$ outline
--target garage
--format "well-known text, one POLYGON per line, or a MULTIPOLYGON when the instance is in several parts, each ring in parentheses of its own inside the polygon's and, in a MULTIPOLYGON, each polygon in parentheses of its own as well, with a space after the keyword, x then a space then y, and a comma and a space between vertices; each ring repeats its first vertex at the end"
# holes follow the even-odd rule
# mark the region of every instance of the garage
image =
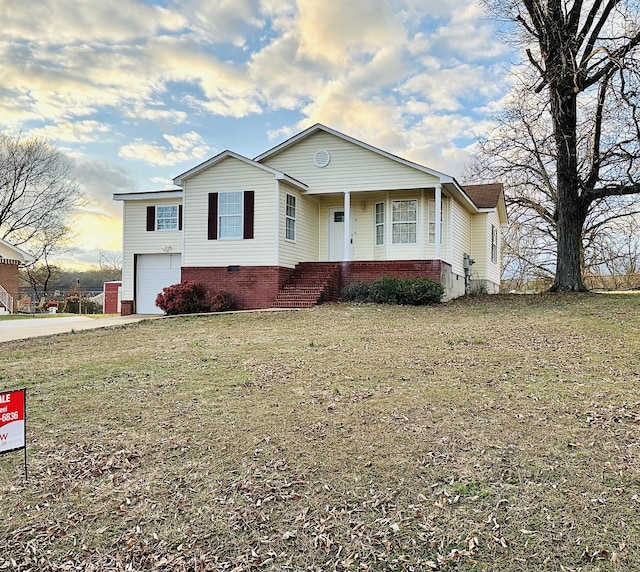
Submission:
POLYGON ((163 288, 181 282, 181 254, 146 254, 137 256, 136 289, 136 314, 160 314, 164 313, 155 304, 156 295, 161 292, 163 288))

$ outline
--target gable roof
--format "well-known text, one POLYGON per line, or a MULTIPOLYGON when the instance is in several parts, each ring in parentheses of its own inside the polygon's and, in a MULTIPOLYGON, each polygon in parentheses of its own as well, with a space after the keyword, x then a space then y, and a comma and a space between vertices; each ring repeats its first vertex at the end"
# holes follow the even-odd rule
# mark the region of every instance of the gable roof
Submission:
POLYGON ((254 158, 255 162, 262 162, 272 157, 293 145, 317 133, 322 131, 361 147, 387 158, 405 165, 419 170, 435 177, 439 178, 442 183, 449 182, 447 183, 455 182, 454 178, 441 172, 429 168, 400 157, 335 130, 319 123, 318 123, 293 136, 276 146, 254 158))
POLYGON ((15 260, 21 263, 27 263, 32 262, 36 259, 32 255, 21 249, 0 238, 0 258, 15 260), (3 255, 3 252, 9 255, 7 256, 3 255))
POLYGON ((501 194, 503 190, 503 185, 500 183, 488 184, 464 185, 463 188, 476 205, 480 208, 496 208, 501 194))
POLYGON ((463 188, 466 193, 476 205, 480 209, 497 209, 506 222, 507 217, 504 199, 503 183, 492 183, 490 184, 464 185, 463 188))
POLYGON ((181 186, 185 180, 194 176, 228 158, 233 158, 252 166, 273 174, 276 180, 284 180, 296 188, 302 191, 308 190, 307 185, 289 176, 282 172, 262 164, 229 150, 226 150, 207 160, 173 179, 174 184, 181 186))

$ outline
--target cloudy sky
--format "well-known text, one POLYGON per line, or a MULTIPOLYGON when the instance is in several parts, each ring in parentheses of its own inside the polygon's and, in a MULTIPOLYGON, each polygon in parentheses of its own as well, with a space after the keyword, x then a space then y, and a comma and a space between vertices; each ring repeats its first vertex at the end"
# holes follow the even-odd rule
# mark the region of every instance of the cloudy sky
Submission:
POLYGON ((252 158, 317 121, 391 152, 455 176, 460 176, 478 135, 484 134, 508 87, 508 68, 514 54, 496 35, 496 25, 474 0, 34 0, 20 2, 0 0, 0 130, 46 137, 75 161, 77 178, 89 200, 75 222, 77 241, 63 263, 97 263, 97 251, 121 249, 121 203, 112 201, 112 193, 169 188, 174 177, 226 148, 252 158))

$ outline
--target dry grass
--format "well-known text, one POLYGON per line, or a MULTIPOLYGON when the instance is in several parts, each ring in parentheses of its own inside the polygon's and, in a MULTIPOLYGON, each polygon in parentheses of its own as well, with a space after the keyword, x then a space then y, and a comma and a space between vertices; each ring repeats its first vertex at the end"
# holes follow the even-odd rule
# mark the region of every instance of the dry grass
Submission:
POLYGON ((279 314, 244 314, 148 321, 114 330, 100 330, 4 344, 0 358, 0 388, 28 387, 30 482, 25 488, 21 480, 21 452, 0 456, 0 568, 23 570, 522 570, 608 571, 634 569, 640 561, 640 466, 638 462, 638 424, 640 420, 640 296, 586 295, 476 298, 432 308, 326 305, 310 311, 279 314))

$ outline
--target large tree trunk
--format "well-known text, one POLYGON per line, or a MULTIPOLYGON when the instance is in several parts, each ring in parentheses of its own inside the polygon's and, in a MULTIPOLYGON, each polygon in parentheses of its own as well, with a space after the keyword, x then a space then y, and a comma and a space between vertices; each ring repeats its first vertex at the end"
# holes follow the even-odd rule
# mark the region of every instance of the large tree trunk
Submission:
POLYGON ((586 213, 581 205, 577 158, 577 95, 572 84, 566 85, 566 82, 550 82, 551 107, 554 125, 554 134, 557 151, 557 199, 555 216, 557 227, 557 261, 555 278, 551 291, 587 291, 582 280, 581 256, 582 244, 581 239, 586 213))

